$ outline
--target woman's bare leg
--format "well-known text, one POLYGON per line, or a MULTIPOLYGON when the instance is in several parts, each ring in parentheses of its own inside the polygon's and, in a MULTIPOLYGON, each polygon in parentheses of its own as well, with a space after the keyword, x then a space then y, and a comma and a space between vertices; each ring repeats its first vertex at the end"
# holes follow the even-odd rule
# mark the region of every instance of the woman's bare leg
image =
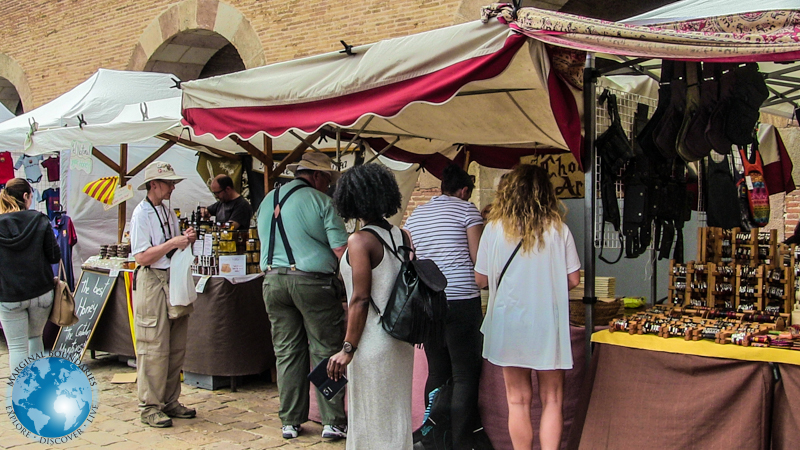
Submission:
POLYGON ((548 371, 537 371, 539 394, 543 409, 539 428, 540 432, 540 443, 542 450, 554 450, 560 448, 563 425, 563 416, 562 412, 563 398, 564 370, 550 370, 548 371))
POLYGON ((508 425, 510 435, 514 450, 531 450, 533 443, 533 430, 531 422, 531 406, 532 396, 531 375, 532 369, 513 367, 503 367, 509 413, 508 425))

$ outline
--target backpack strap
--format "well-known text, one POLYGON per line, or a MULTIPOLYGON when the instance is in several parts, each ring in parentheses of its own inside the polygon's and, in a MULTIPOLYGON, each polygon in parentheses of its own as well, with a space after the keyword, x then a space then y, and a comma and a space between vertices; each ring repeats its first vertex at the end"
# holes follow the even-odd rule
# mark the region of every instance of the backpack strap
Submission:
MULTIPOLYGON (((389 235, 392 242, 392 246, 389 246, 387 242, 383 239, 377 231, 367 226, 361 229, 361 231, 365 231, 373 235, 383 246, 402 263, 404 262, 399 253, 399 249, 395 242, 393 237, 391 231, 389 231, 389 235)), ((383 314, 377 306, 372 298, 370 296, 370 302, 374 309, 377 314, 382 318, 383 314)), ((405 244, 406 237, 403 233, 403 243, 405 244)))
POLYGON ((522 241, 520 241, 516 247, 507 261, 501 272, 499 277, 498 280, 495 292, 499 289, 500 284, 503 278, 505 273, 511 262, 518 252, 521 247, 522 243, 522 241))
POLYGON ((267 269, 272 271, 272 266, 274 255, 276 228, 276 224, 279 230, 284 248, 286 252, 290 265, 291 270, 295 270, 295 260, 288 240, 280 211, 290 196, 298 190, 303 188, 310 187, 306 181, 301 179, 302 183, 294 187, 279 201, 280 191, 280 187, 276 188, 274 198, 274 208, 270 228, 270 236, 268 250, 267 269))

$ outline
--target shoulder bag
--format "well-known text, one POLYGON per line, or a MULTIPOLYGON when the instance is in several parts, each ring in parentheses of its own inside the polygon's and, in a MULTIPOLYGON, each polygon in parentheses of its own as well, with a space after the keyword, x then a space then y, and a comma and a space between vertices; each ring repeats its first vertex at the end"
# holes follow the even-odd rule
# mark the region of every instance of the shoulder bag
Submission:
POLYGON ((73 295, 69 288, 68 284, 62 280, 64 272, 64 264, 62 259, 59 263, 59 277, 54 279, 54 298, 49 320, 53 323, 61 327, 74 325, 79 319, 75 314, 75 303, 73 295))

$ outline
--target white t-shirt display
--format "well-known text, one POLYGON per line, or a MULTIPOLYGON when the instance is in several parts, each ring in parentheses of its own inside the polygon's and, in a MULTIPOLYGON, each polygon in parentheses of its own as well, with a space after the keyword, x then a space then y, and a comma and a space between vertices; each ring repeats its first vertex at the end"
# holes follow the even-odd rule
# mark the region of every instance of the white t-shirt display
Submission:
POLYGON ((580 262, 571 232, 565 223, 543 233, 544 247, 540 249, 536 245, 531 252, 525 253, 521 248, 508 267, 498 291, 497 283, 500 273, 519 242, 508 240, 500 223, 494 220, 486 225, 479 246, 475 271, 488 276, 489 286, 489 303, 481 330, 484 335, 483 356, 495 365, 530 368, 537 370, 571 369, 573 365, 569 327, 569 297, 567 275, 580 269, 580 262))
MULTIPOLYGON (((159 245, 174 237, 179 235, 180 226, 175 212, 163 204, 151 206, 145 198, 134 210, 131 219, 130 230, 131 252, 132 256, 145 251, 149 248, 159 245)), ((150 266, 151 268, 166 269, 170 268, 170 259, 164 256, 150 266)))

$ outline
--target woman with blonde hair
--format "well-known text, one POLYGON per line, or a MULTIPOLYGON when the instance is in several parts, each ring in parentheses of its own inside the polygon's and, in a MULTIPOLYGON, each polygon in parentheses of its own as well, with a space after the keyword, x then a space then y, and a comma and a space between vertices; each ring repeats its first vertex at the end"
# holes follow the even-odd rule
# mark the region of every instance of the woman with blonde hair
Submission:
POLYGON ((489 305, 481 330, 484 335, 483 356, 495 365, 503 367, 509 412, 509 431, 514 449, 532 449, 533 429, 530 416, 532 397, 531 375, 535 371, 538 381, 539 395, 543 408, 538 438, 542 449, 556 449, 560 447, 563 419, 562 414, 564 370, 573 368, 569 329, 568 291, 579 283, 580 262, 570 230, 564 222, 562 205, 556 196, 547 171, 538 166, 520 164, 501 183, 480 242, 475 269, 475 277, 479 288, 489 287, 489 305))
POLYGON ((61 253, 47 216, 37 211, 28 209, 32 202, 32 188, 25 179, 15 178, 8 181, 0 194, 0 320, 9 350, 9 369, 11 374, 27 356, 43 352, 42 333, 52 307, 54 295, 54 278, 51 265, 60 262, 61 253))

